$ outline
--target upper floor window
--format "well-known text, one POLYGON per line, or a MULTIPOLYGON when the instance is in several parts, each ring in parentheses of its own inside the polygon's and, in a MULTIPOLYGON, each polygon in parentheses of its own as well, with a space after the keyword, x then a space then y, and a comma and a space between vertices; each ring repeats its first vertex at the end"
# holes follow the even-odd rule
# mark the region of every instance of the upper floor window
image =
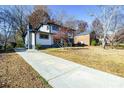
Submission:
POLYGON ((52 28, 52 30, 58 31, 59 29, 60 28, 56 25, 53 25, 52 28))

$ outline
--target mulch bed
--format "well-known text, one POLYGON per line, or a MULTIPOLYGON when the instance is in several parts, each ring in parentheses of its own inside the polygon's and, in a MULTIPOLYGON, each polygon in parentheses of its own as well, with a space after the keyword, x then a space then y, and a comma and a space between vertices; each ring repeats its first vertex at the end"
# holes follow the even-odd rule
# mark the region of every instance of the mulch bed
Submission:
POLYGON ((51 87, 36 71, 28 64, 17 54, 15 53, 0 53, 0 87, 15 88, 35 88, 33 87, 38 88, 47 88, 51 87))

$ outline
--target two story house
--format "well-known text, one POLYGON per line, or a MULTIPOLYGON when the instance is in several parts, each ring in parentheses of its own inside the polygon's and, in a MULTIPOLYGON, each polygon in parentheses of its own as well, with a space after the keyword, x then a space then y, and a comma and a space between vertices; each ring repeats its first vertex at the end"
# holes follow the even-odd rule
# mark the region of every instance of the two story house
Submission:
POLYGON ((26 33, 25 40, 25 44, 26 48, 32 49, 33 48, 34 50, 36 45, 41 45, 43 47, 53 47, 57 44, 55 43, 63 44, 65 42, 73 44, 73 42, 75 30, 65 27, 56 23, 52 21, 49 21, 49 22, 42 24, 40 24, 34 31, 31 26, 32 25, 29 25, 28 30, 26 33))

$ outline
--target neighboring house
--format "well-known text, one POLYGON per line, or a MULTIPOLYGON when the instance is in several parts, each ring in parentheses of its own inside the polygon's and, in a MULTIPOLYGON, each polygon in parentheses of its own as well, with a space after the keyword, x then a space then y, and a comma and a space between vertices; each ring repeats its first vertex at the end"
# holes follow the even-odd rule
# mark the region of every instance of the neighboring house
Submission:
MULTIPOLYGON (((35 47, 37 44, 42 46, 43 47, 52 47, 56 44, 56 40, 59 40, 60 42, 58 43, 65 43, 63 42, 62 42, 64 38, 60 37, 57 39, 56 38, 56 34, 57 35, 61 33, 65 33, 64 30, 61 29, 66 28, 66 27, 61 26, 63 25, 59 25, 52 21, 49 21, 49 22, 42 24, 41 24, 34 30, 33 31, 31 25, 27 28, 29 28, 27 32, 26 33, 25 40, 25 44, 27 48, 35 48, 35 47)), ((66 32, 67 37, 65 38, 69 40, 70 38, 72 39, 74 39, 74 31, 76 31, 68 28, 69 30, 67 31, 66 29, 66 32)), ((73 43, 74 40, 72 40, 71 44, 72 43, 73 43)))
POLYGON ((86 32, 82 32, 78 34, 74 37, 74 44, 81 44, 88 45, 88 47, 91 43, 91 39, 97 38, 95 37, 95 33, 94 35, 93 33, 89 31, 84 31, 86 32))

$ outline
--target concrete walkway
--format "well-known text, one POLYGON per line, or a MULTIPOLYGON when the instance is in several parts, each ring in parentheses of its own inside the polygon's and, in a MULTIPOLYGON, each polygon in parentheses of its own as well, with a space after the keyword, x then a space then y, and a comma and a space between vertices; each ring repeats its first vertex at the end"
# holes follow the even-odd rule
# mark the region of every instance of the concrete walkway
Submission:
POLYGON ((59 88, 82 88, 91 88, 89 87, 96 88, 94 87, 98 88, 119 87, 124 87, 124 78, 119 77, 114 75, 97 70, 87 67, 77 64, 67 60, 50 55, 41 52, 35 51, 25 51, 18 49, 16 49, 17 53, 24 58, 27 62, 29 64, 43 77, 45 78, 52 87, 59 88))

